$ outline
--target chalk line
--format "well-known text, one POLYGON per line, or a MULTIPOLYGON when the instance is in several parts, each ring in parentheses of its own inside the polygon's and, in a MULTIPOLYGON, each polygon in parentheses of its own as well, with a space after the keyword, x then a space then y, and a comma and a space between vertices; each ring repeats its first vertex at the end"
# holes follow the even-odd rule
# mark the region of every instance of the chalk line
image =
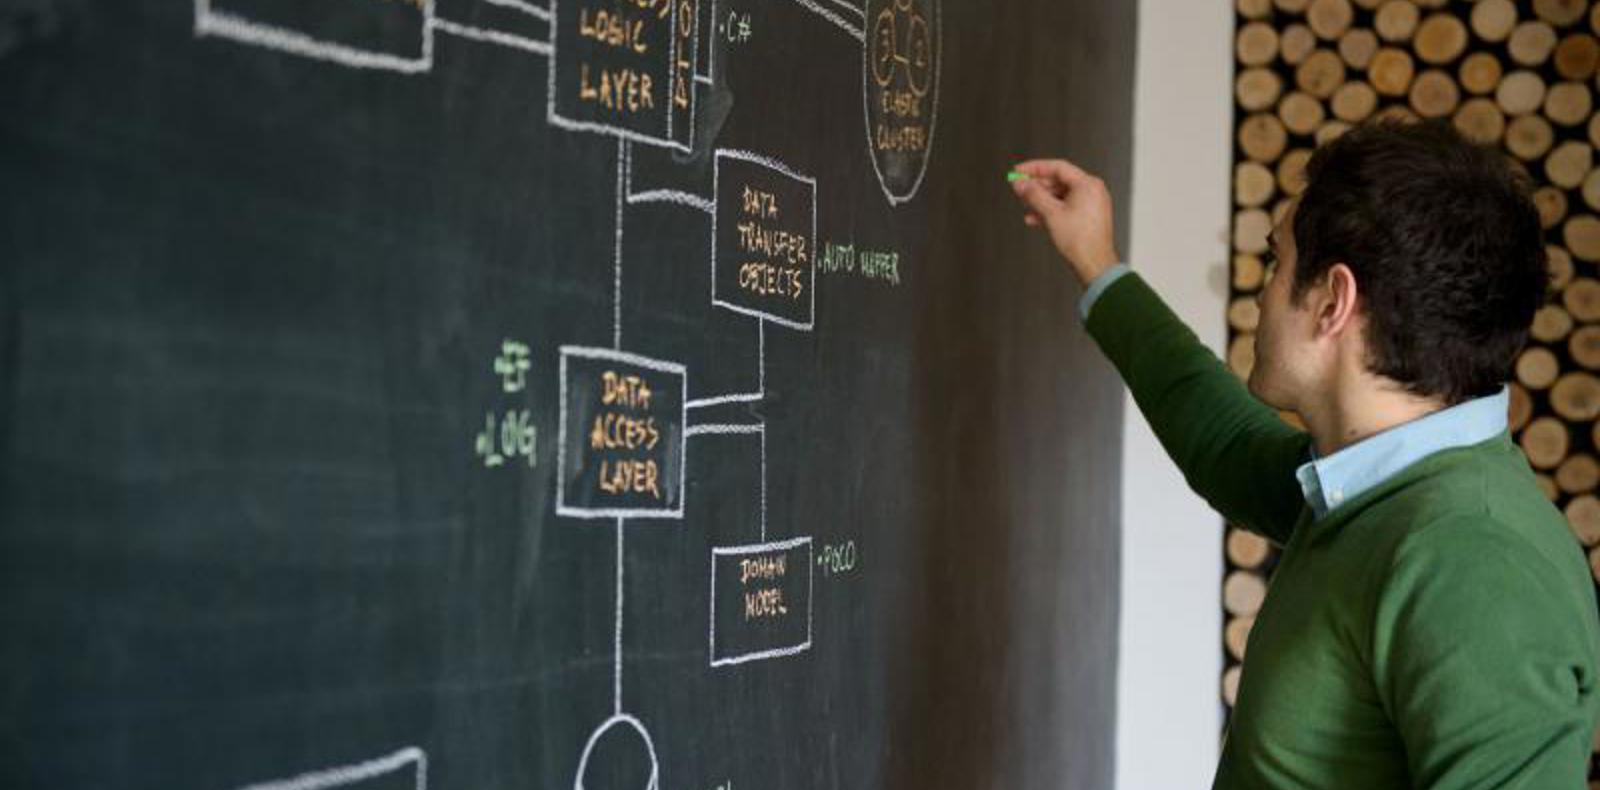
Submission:
POLYGON ((625 520, 619 516, 616 520, 616 567, 614 657, 614 715, 622 714, 622 651, 624 584, 624 544, 625 520))
MULTIPOLYGON (((226 11, 211 8, 211 0, 195 0, 194 32, 196 36, 215 36, 282 52, 354 68, 386 70, 407 74, 428 73, 433 69, 434 31, 476 41, 509 47, 547 57, 553 54, 552 43, 499 31, 480 28, 437 17, 431 1, 422 8, 421 54, 414 58, 369 50, 315 37, 299 31, 254 20, 226 11)), ((484 0, 490 3, 517 9, 548 20, 549 11, 518 0, 484 0)))
MULTIPOLYGON (((490 4, 516 10, 546 21, 551 20, 551 14, 548 7, 534 5, 523 0, 483 0, 490 4)), ((833 0, 838 3, 843 0, 833 0)))
POLYGON ((758 337, 758 388, 756 392, 730 394, 691 400, 686 403, 686 410, 711 407, 735 403, 759 402, 764 399, 766 392, 766 381, 765 358, 766 342, 765 321, 757 319, 758 337))
POLYGON ((366 50, 329 40, 319 39, 296 30, 256 21, 229 12, 212 9, 210 0, 194 0, 194 33, 197 37, 214 36, 301 56, 355 68, 393 71, 406 74, 428 73, 432 66, 432 26, 433 2, 429 0, 422 10, 423 17, 421 54, 414 58, 366 50))
MULTIPOLYGON (((708 50, 706 78, 708 83, 715 80, 716 73, 716 63, 717 41, 714 27, 708 39, 708 50)), ((709 19, 714 22, 717 18, 717 0, 710 0, 711 8, 709 19)))
MULTIPOLYGON (((767 435, 764 430, 761 435, 760 460, 760 483, 761 487, 760 496, 760 529, 761 539, 765 541, 767 534, 767 435)), ((758 380, 760 390, 764 398, 766 391, 765 350, 766 344, 765 321, 758 321, 758 380)))
MULTIPOLYGON (((841 16, 838 12, 829 7, 825 7, 815 0, 794 0, 800 5, 814 12, 843 30, 852 37, 865 45, 865 34, 862 26, 855 25, 841 16)), ((845 6, 855 10, 854 6, 845 6)), ((860 14, 864 20, 864 13, 860 14)))
POLYGON ((706 435, 738 435, 765 434, 765 423, 753 423, 751 424, 704 424, 689 426, 685 431, 685 436, 690 437, 706 435))
POLYGON ((631 204, 658 203, 669 203, 683 206, 711 214, 715 212, 715 203, 710 199, 682 191, 667 189, 657 189, 634 194, 629 194, 627 202, 631 204))
POLYGON ((829 0, 833 5, 841 9, 849 12, 863 20, 863 24, 866 16, 864 8, 846 0, 829 0))
POLYGON ((415 790, 426 790, 427 757, 424 751, 417 747, 406 747, 386 756, 363 762, 304 773, 289 778, 248 785, 238 790, 320 790, 352 784, 401 770, 408 765, 415 765, 415 790))
POLYGON ((620 350, 622 346, 622 312, 624 209, 629 180, 628 164, 629 160, 629 143, 624 139, 619 139, 618 146, 616 189, 614 268, 614 314, 613 347, 620 350))
POLYGON ((514 48, 544 56, 552 55, 554 47, 547 41, 540 41, 499 31, 476 28, 436 17, 431 20, 431 27, 441 32, 480 42, 495 44, 514 48))
POLYGON ((764 543, 767 538, 767 435, 764 429, 760 432, 760 538, 764 543))
MULTIPOLYGON (((715 33, 715 28, 713 28, 708 36, 708 59, 707 74, 708 78, 714 79, 717 73, 716 68, 716 58, 717 48, 715 45, 716 38, 715 33)), ((718 0, 710 0, 711 6, 710 14, 708 17, 713 23, 716 21, 718 13, 717 8, 718 0)))
POLYGON ((692 409, 704 408, 734 403, 756 402, 762 400, 763 393, 739 393, 692 400, 688 402, 687 408, 692 409))
POLYGON ((687 368, 679 363, 662 361, 627 352, 623 352, 613 349, 588 347, 573 345, 562 345, 558 350, 560 354, 568 357, 614 361, 664 373, 686 376, 687 368))

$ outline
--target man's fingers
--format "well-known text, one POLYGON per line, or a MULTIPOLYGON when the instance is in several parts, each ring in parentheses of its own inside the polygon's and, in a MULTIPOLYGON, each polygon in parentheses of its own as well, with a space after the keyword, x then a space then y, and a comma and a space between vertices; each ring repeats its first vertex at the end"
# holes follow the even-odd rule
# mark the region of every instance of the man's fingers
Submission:
POLYGON ((1032 214, 1042 218, 1054 215, 1063 209, 1064 205, 1054 192, 1042 183, 1035 182, 1030 180, 1016 182, 1016 192, 1018 196, 1030 210, 1032 214))
POLYGON ((1092 175, 1065 159, 1037 159, 1025 161, 1016 165, 1014 169, 1027 175, 1034 179, 1039 179, 1069 188, 1075 185, 1084 183, 1093 178, 1092 175))

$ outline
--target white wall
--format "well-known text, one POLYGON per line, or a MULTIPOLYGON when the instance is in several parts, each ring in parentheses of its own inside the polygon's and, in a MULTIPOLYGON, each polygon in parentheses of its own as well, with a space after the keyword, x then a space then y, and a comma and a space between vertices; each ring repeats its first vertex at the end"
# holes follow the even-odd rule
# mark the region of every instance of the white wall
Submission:
MULTIPOLYGON (((1209 788, 1219 753, 1220 722, 1222 530, 1220 518, 1187 488, 1130 399, 1126 399, 1122 477, 1123 541, 1116 764, 1117 786, 1127 790, 1209 788)), ((1233 9, 1227 0, 1140 0, 1134 130, 1133 194, 1118 207, 1122 221, 1130 222, 1128 260, 1211 347, 1224 348, 1231 176, 1233 9)))

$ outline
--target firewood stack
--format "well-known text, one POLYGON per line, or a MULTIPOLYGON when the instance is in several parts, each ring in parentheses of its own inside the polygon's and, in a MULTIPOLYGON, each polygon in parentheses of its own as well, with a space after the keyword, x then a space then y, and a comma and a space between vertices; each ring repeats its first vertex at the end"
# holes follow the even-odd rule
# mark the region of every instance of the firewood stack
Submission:
MULTIPOLYGON (((1468 137, 1498 146, 1533 178, 1549 256, 1552 296, 1534 320, 1529 343, 1515 365, 1509 423, 1544 492, 1564 512, 1600 580, 1600 370, 1600 178, 1594 151, 1600 147, 1600 115, 1595 112, 1595 92, 1600 89, 1600 7, 1587 0, 1236 0, 1236 135, 1228 366, 1244 378, 1252 367, 1267 234, 1289 199, 1303 189, 1302 173, 1313 148, 1369 117, 1447 118, 1468 137)), ((1250 628, 1277 560, 1274 546, 1230 524, 1226 533, 1223 601, 1227 622, 1223 636, 1227 667, 1222 679, 1222 696, 1231 713, 1250 628)), ((1592 758, 1590 788, 1600 789, 1600 774, 1592 758)))

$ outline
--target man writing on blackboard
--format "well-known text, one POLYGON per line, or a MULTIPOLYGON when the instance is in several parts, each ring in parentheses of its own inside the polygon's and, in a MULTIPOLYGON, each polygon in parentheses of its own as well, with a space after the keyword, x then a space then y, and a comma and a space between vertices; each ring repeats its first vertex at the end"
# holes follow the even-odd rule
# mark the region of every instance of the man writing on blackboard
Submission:
POLYGON ((1192 487, 1221 514, 1284 547, 1269 593, 1251 632, 1236 707, 1214 781, 1215 788, 1561 788, 1584 788, 1599 704, 1600 615, 1584 555, 1507 432, 1507 379, 1547 285, 1541 226, 1524 182, 1497 152, 1470 144, 1445 123, 1382 122, 1357 127, 1316 151, 1306 169, 1306 187, 1273 230, 1253 371, 1243 387, 1137 275, 1120 263, 1114 247, 1111 201, 1102 182, 1066 161, 1032 161, 1019 166, 1015 191, 1087 290, 1079 306, 1089 333, 1122 375, 1143 414, 1192 487), (1274 409, 1297 413, 1309 429, 1303 433, 1280 420, 1274 409))

